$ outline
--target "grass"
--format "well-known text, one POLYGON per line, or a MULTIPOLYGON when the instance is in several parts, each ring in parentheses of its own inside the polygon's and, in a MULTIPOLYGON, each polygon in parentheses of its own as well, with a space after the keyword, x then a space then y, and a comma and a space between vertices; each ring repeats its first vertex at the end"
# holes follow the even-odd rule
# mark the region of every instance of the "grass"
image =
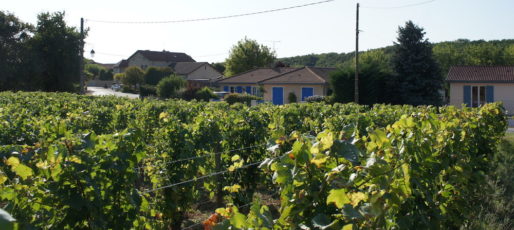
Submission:
POLYGON ((507 133, 501 142, 498 147, 498 153, 491 159, 489 172, 486 185, 477 185, 484 186, 481 192, 477 206, 475 210, 474 217, 464 229, 495 229, 503 230, 514 229, 514 133, 507 133))

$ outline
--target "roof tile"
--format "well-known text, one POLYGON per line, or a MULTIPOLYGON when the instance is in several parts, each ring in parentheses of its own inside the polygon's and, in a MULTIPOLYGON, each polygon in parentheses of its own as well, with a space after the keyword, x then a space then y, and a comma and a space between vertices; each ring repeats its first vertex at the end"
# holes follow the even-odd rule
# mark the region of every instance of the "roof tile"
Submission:
POLYGON ((450 82, 514 82, 514 66, 455 66, 450 68, 448 75, 446 80, 450 82))

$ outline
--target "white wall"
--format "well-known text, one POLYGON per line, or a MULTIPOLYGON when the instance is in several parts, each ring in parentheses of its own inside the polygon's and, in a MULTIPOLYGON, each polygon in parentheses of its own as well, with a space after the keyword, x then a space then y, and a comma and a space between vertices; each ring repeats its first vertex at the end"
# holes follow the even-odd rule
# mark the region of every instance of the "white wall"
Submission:
POLYGON ((467 85, 472 86, 494 86, 494 101, 502 101, 506 110, 507 110, 507 114, 514 114, 514 83, 450 83, 450 105, 452 105, 460 107, 464 102, 463 86, 467 85))
POLYGON ((187 76, 187 80, 206 79, 210 79, 212 80, 217 79, 223 75, 209 65, 208 64, 204 64, 199 68, 194 71, 187 76))

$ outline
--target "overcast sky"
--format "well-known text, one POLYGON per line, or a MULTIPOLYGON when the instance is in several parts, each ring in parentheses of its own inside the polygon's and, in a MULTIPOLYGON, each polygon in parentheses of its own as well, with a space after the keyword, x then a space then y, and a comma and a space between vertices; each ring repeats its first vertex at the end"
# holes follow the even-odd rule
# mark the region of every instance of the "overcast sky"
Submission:
POLYGON ((198 61, 219 62, 226 58, 231 47, 245 36, 275 49, 278 57, 286 57, 314 53, 339 52, 352 52, 355 47, 355 6, 358 1, 361 5, 360 17, 361 35, 360 44, 361 50, 383 47, 392 44, 396 37, 397 28, 409 19, 424 28, 430 41, 435 42, 465 38, 473 40, 514 39, 514 0, 360 0, 335 0, 331 2, 283 11, 235 18, 196 22, 161 24, 112 24, 95 22, 91 20, 126 21, 163 21, 215 17, 275 9, 317 2, 322 0, 157 0, 135 1, 94 0, 84 1, 62 0, 2 1, 2 10, 13 13, 25 22, 36 23, 38 13, 45 12, 65 11, 67 24, 79 28, 81 16, 86 19, 86 26, 90 30, 86 41, 85 54, 87 58, 91 58, 89 54, 92 48, 96 53, 94 60, 103 63, 114 63, 129 56, 137 50, 166 50, 176 52, 185 52, 198 61))

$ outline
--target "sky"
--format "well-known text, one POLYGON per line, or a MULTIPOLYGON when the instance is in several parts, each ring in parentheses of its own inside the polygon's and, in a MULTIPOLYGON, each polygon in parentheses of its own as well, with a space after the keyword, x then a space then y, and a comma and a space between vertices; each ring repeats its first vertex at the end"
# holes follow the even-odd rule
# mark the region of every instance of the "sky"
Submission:
POLYGON ((426 35, 430 42, 450 41, 463 38, 473 40, 483 39, 488 40, 514 39, 514 0, 338 0, 300 8, 243 17, 195 22, 159 24, 119 24, 94 22, 94 20, 147 22, 207 18, 255 12, 318 2, 323 0, 150 0, 142 1, 92 0, 86 1, 64 0, 3 1, 1 10, 12 13, 25 22, 36 24, 38 13, 62 11, 66 12, 66 21, 69 26, 80 27, 80 18, 85 18, 85 27, 89 29, 85 47, 85 56, 101 63, 114 63, 127 58, 137 50, 149 50, 179 52, 187 53, 197 61, 218 62, 224 61, 228 56, 231 48, 240 40, 246 37, 254 40, 275 50, 277 57, 288 57, 313 53, 342 52, 352 52, 355 48, 356 3, 360 2, 360 51, 392 45, 396 39, 398 27, 404 25, 408 19, 425 29, 426 35), (96 52, 93 58, 90 54, 91 49, 96 52))

